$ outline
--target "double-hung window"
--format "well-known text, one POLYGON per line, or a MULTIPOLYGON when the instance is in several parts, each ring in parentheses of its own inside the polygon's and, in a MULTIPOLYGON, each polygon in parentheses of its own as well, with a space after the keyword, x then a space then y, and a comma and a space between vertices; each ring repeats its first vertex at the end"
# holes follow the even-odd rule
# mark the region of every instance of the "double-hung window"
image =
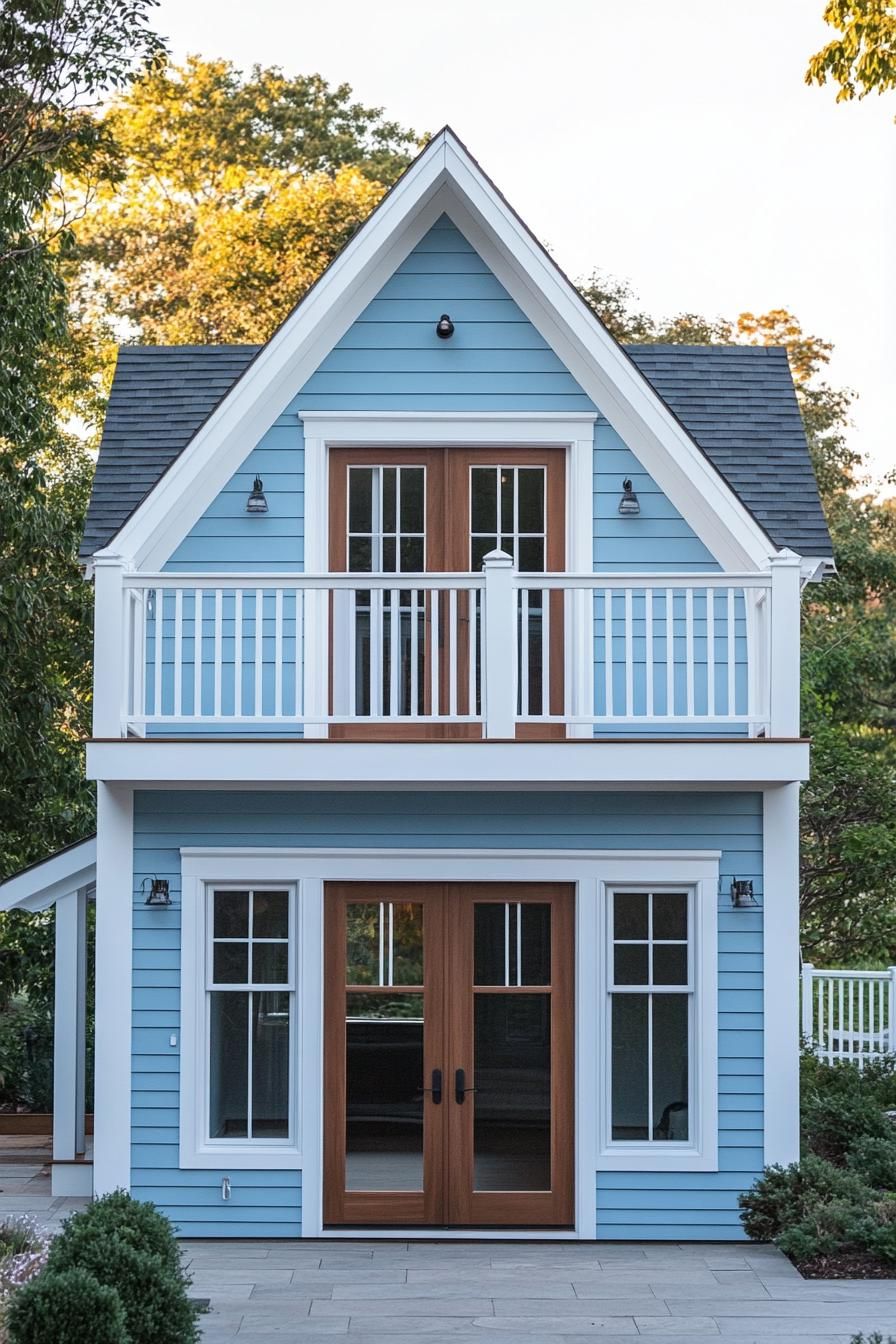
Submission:
POLYGON ((704 892, 702 909, 698 887, 615 887, 607 890, 606 961, 606 1039, 607 1076, 604 1153, 625 1155, 634 1169, 643 1164, 654 1168, 695 1157, 704 1169, 713 1160, 716 1059, 707 1047, 715 1035, 715 970, 707 955, 713 953, 707 933, 715 916, 714 904, 704 892))
POLYGON ((210 1146, 289 1146, 295 1139, 294 1071, 295 1049, 295 903, 293 891, 286 887, 227 887, 206 887, 206 931, 204 1039, 207 1084, 204 1099, 202 1125, 203 1142, 210 1146))

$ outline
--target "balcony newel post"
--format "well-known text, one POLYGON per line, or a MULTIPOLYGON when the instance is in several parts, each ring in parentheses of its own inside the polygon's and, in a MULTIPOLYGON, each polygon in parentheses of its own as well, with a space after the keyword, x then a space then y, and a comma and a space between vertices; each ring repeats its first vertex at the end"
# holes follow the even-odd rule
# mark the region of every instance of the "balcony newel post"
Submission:
POLYGON ((516 667, 517 659, 516 636, 516 599, 512 557, 499 549, 486 554, 483 561, 485 580, 485 737, 511 739, 515 734, 516 667))
POLYGON ((789 549, 784 549, 771 559, 771 591, 769 676, 770 732, 772 737, 798 737, 800 730, 800 601, 801 581, 800 558, 789 549))
POLYGON ((98 555, 94 560, 95 573, 93 736, 99 738, 117 738, 126 735, 125 709, 128 673, 125 643, 125 563, 120 555, 98 555))

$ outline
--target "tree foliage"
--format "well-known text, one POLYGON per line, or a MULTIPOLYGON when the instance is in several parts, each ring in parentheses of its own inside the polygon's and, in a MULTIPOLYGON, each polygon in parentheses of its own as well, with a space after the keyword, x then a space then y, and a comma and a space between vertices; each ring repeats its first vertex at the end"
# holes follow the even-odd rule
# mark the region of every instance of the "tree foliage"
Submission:
POLYGON ((73 256, 73 292, 84 319, 121 325, 147 343, 264 341, 353 234, 409 160, 417 136, 382 117, 382 110, 354 102, 348 85, 331 88, 319 75, 288 77, 279 69, 256 66, 245 76, 229 62, 191 57, 181 66, 158 64, 113 102, 101 123, 121 153, 122 177, 101 189, 76 230, 77 246, 73 256))
POLYGON ((837 30, 839 35, 811 57, 805 76, 805 83, 823 85, 830 80, 838 86, 837 102, 860 99, 873 92, 880 94, 896 89, 896 5, 890 0, 828 0, 823 15, 825 22, 837 30))
MULTIPOLYGON (((803 331, 798 319, 785 310, 708 319, 690 312, 659 321, 641 311, 629 286, 597 272, 582 287, 583 296, 619 340, 630 342, 773 344, 786 348, 834 548, 838 576, 808 589, 802 615, 803 673, 802 729, 813 739, 812 777, 802 796, 801 912, 805 957, 841 964, 896 960, 896 499, 879 499, 846 435, 852 392, 830 386, 824 376, 832 345, 803 331)), ((896 474, 879 485, 884 491, 896 485, 896 474)))

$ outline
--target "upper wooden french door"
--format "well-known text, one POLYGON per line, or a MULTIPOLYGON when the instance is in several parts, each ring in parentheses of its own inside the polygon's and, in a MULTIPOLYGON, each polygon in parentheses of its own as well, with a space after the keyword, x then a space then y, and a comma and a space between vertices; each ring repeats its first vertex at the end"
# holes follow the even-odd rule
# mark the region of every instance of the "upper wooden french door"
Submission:
MULTIPOLYGON (((565 567, 565 455, 561 448, 486 449, 331 449, 329 472, 329 565, 334 572, 407 573, 478 572, 487 553, 502 548, 522 572, 562 571, 565 567)), ((468 666, 472 630, 480 613, 471 609, 476 593, 457 593, 457 637, 452 647, 441 636, 448 623, 442 611, 437 673, 432 676, 433 641, 428 637, 433 602, 441 601, 447 611, 448 593, 428 595, 422 607, 404 593, 400 611, 375 612, 375 597, 368 611, 362 600, 355 609, 352 645, 357 666, 353 723, 333 726, 333 737, 480 737, 481 729, 476 723, 401 724, 409 713, 428 715, 445 706, 452 671, 458 687, 458 715, 476 715, 468 666), (380 640, 383 655, 375 654, 383 683, 382 703, 389 708, 389 724, 364 723, 371 715, 371 641, 380 640), (391 668, 397 648, 400 670, 391 668)), ((541 595, 532 595, 526 606, 529 704, 520 707, 524 714, 542 704, 541 680, 543 673, 541 595)), ((550 596, 550 712, 559 713, 562 705, 563 614, 561 593, 550 596)), ((477 666, 471 683, 481 683, 477 666)))
POLYGON ((573 889, 557 884, 327 884, 325 904, 324 1222, 329 1225, 506 1226, 570 1226, 573 1214, 573 889))

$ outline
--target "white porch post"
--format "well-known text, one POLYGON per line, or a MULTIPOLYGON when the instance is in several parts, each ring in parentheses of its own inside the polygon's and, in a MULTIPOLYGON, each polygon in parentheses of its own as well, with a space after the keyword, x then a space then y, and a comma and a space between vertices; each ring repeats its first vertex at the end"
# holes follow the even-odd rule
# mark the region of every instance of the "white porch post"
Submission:
POLYGON ((800 1025, 799 963, 799 783, 791 783, 763 792, 763 912, 765 1164, 788 1164, 799 1159, 799 1047, 800 1025))
POLYGON ((508 739, 514 737, 515 727, 516 665, 516 609, 512 557, 500 550, 487 553, 483 561, 485 578, 485 737, 508 739))
POLYGON ((771 560, 770 673, 770 731, 772 737, 799 737, 800 726, 800 557, 786 548, 771 560))
POLYGON ((95 1082, 94 1191, 98 1195, 130 1186, 131 1060, 131 1003, 133 876, 133 794, 130 788, 97 783, 96 937, 95 994, 95 1082))
POLYGON ((119 556, 100 556, 95 558, 94 667, 93 733, 95 737, 120 737, 124 735, 124 718, 126 675, 124 624, 124 563, 119 556))
POLYGON ((86 893, 83 889, 66 895, 57 900, 55 910, 54 1078, 53 1087, 53 1161, 72 1161, 84 1151, 84 990, 82 974, 87 962, 81 954, 80 942, 86 927, 81 915, 86 909, 86 893))

